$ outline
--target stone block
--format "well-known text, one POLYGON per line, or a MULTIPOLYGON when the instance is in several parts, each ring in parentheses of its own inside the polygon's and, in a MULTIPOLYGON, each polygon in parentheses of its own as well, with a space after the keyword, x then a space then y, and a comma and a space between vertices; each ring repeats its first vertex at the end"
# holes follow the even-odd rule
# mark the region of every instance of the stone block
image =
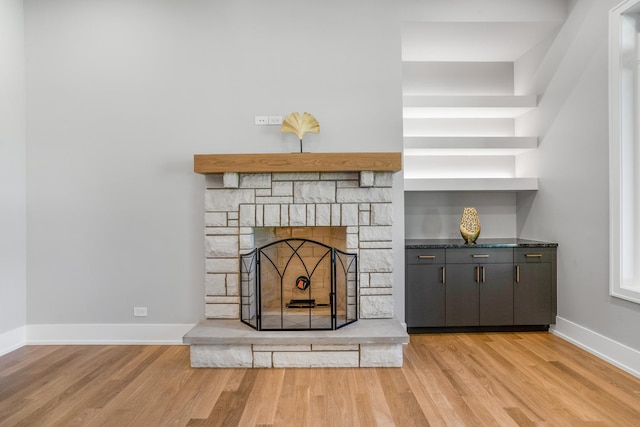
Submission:
POLYGON ((307 225, 306 221, 307 217, 307 205, 301 204, 293 204, 289 206, 289 226, 305 226, 307 225))
POLYGON ((393 173, 389 172, 377 172, 374 176, 374 183, 375 187, 392 187, 393 185, 393 173))
POLYGON ((339 204, 332 204, 331 207, 331 217, 330 222, 331 226, 340 226, 341 224, 341 205, 339 204))
POLYGON ((374 296, 360 296, 360 319, 366 319, 393 318, 393 299, 392 295, 378 295, 374 296))
POLYGON ((239 220, 239 225, 243 227, 256 227, 256 205, 250 204, 252 205, 248 205, 242 204, 244 205, 240 205, 239 220))
POLYGON ((260 188, 264 189, 267 188, 271 188, 271 174, 267 173, 262 174, 240 174, 240 188, 260 188))
POLYGON ((272 359, 272 352, 257 352, 253 351, 253 368, 273 368, 272 359))
POLYGON ((256 227, 263 227, 264 225, 264 205, 260 204, 256 204, 256 227))
POLYGON ((394 280, 393 273, 370 273, 370 287, 393 287, 394 280))
POLYGON ((341 226, 357 226, 359 223, 359 213, 357 204, 342 204, 342 209, 341 226))
POLYGON ((360 287, 369 287, 370 285, 370 278, 371 274, 369 273, 360 273, 359 277, 359 281, 360 287))
POLYGON ((337 181, 336 183, 336 187, 339 188, 359 188, 360 184, 358 180, 353 180, 355 181, 337 181))
POLYGON ((191 366, 195 368, 251 368, 253 365, 253 355, 251 349, 251 345, 190 345, 191 366))
POLYGON ((239 218, 239 214, 237 210, 235 211, 228 212, 228 219, 231 220, 238 220, 239 218))
POLYGON ((289 216, 289 204, 281 204, 280 207, 280 225, 283 226, 288 226, 290 225, 289 216))
POLYGON ((392 192, 391 188, 338 188, 336 191, 336 201, 339 203, 361 203, 365 202, 380 203, 384 202, 391 203, 392 199, 392 192))
POLYGON ((393 272, 393 256, 392 249, 360 249, 359 268, 361 272, 393 272))
POLYGON ((240 204, 251 204, 255 203, 255 195, 253 190, 241 189, 229 190, 231 189, 217 189, 215 190, 207 190, 205 193, 205 211, 238 211, 240 204))
POLYGON ((235 172, 225 172, 223 176, 223 184, 224 188, 238 188, 239 186, 239 174, 235 172))
POLYGON ((281 182, 272 182, 272 196, 293 196, 293 183, 289 181, 285 181, 281 182))
POLYGON ((402 344, 364 344, 360 346, 360 367, 403 367, 403 357, 402 344))
POLYGON ((331 226, 331 205, 327 204, 316 204, 316 217, 315 226, 331 226))
POLYGON ((238 256, 238 235, 219 235, 211 236, 209 235, 205 237, 205 256, 210 257, 231 257, 238 256))
POLYGON ((361 171, 360 174, 360 187, 373 187, 374 183, 374 172, 370 171, 361 171))
POLYGON ((205 303, 205 314, 206 318, 213 319, 239 319, 239 305, 230 303, 228 304, 217 304, 205 303))
POLYGON ((239 260, 236 256, 236 258, 209 258, 205 260, 205 271, 208 273, 237 273, 239 270, 239 260))
POLYGON ((359 366, 359 351, 317 351, 312 352, 273 352, 273 368, 299 368, 330 367, 352 367, 354 368, 359 366))
POLYGON ((272 192, 271 189, 257 189, 255 190, 255 194, 258 198, 258 196, 264 197, 268 197, 272 196, 272 192))
POLYGON ((393 207, 391 203, 384 203, 380 204, 371 204, 371 225, 386 226, 392 225, 393 221, 393 207))
POLYGON ((315 205, 313 204, 308 204, 307 206, 306 204, 307 216, 306 220, 307 225, 312 226, 314 226, 316 222, 316 214, 315 205))
POLYGON ((280 226, 280 205, 264 205, 264 226, 268 227, 273 226, 280 226))
POLYGON ((227 227, 227 212, 206 212, 205 215, 205 226, 222 227, 227 227))
POLYGON ((241 234, 239 237, 239 247, 240 251, 245 252, 251 251, 255 246, 254 234, 241 234))
POLYGON ((205 274, 205 295, 226 295, 226 274, 205 274))
POLYGON ((294 203, 299 203, 303 204, 308 203, 335 203, 336 199, 336 186, 334 181, 322 181, 314 182, 300 181, 298 182, 294 182, 294 203))
POLYGON ((349 251, 357 251, 359 247, 360 243, 357 234, 347 234, 346 237, 346 249, 349 251))
POLYGON ((359 229, 359 237, 360 241, 392 241, 392 226, 360 226, 359 229))
POLYGON ((232 296, 238 296, 239 294, 239 274, 227 274, 226 281, 227 295, 232 296))
POLYGON ((362 226, 366 226, 370 225, 370 211, 360 211, 359 214, 359 225, 362 226))

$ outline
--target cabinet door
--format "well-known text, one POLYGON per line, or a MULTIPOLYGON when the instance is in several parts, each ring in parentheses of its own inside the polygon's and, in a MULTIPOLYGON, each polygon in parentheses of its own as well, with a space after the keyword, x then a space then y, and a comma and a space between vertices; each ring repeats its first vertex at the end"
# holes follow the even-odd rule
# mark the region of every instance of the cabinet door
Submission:
POLYGON ((432 327, 445 325, 445 284, 441 282, 444 276, 443 265, 410 265, 407 265, 406 277, 407 279, 406 288, 406 321, 408 327, 432 327))
POLYGON ((481 326, 493 326, 514 325, 513 296, 513 263, 505 264, 492 264, 482 265, 479 289, 480 307, 479 321, 481 326))
POLYGON ((514 321, 516 325, 545 325, 554 323, 552 312, 552 267, 551 263, 523 263, 515 266, 519 269, 517 280, 514 286, 514 321))
POLYGON ((475 326, 479 325, 479 285, 478 281, 480 265, 475 264, 458 264, 448 266, 447 270, 445 322, 447 326, 475 326))

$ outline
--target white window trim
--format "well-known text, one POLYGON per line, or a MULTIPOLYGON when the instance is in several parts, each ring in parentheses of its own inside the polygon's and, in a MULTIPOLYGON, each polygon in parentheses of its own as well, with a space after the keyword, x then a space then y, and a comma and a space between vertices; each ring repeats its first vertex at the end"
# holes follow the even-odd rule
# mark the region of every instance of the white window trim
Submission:
POLYGON ((609 151, 610 183, 610 295, 640 304, 640 208, 640 181, 632 176, 640 174, 640 159, 639 155, 630 156, 625 151, 625 144, 632 144, 633 150, 640 150, 639 90, 638 61, 638 32, 634 15, 640 14, 640 0, 626 0, 609 12, 609 75, 610 147, 609 151), (628 76, 631 68, 628 64, 630 59, 636 64, 632 68, 633 79, 628 76), (634 58, 629 57, 630 46, 635 51, 634 58))

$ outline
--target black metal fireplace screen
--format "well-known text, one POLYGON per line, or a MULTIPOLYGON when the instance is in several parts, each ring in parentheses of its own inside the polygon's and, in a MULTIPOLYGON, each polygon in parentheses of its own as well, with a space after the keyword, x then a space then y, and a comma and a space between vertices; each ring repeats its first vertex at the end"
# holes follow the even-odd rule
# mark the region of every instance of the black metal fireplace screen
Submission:
POLYGON ((274 242, 240 256, 241 290, 241 321, 258 330, 334 330, 356 321, 358 312, 357 301, 358 274, 357 269, 357 255, 344 252, 319 242, 307 239, 291 238, 274 242))

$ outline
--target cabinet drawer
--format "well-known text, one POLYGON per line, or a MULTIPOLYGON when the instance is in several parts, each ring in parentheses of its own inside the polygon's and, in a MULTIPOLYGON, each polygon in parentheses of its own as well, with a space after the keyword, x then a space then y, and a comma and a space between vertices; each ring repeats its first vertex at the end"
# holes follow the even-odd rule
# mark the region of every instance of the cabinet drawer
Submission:
POLYGON ((498 263, 513 263, 513 248, 457 248, 455 249, 447 249, 446 255, 447 259, 447 263, 479 263, 483 264, 498 263))
POLYGON ((445 249, 408 249, 405 254, 406 258, 405 260, 406 264, 445 264, 445 249))
POLYGON ((514 263, 546 263, 551 262, 554 260, 556 252, 555 248, 516 248, 514 251, 514 263))

